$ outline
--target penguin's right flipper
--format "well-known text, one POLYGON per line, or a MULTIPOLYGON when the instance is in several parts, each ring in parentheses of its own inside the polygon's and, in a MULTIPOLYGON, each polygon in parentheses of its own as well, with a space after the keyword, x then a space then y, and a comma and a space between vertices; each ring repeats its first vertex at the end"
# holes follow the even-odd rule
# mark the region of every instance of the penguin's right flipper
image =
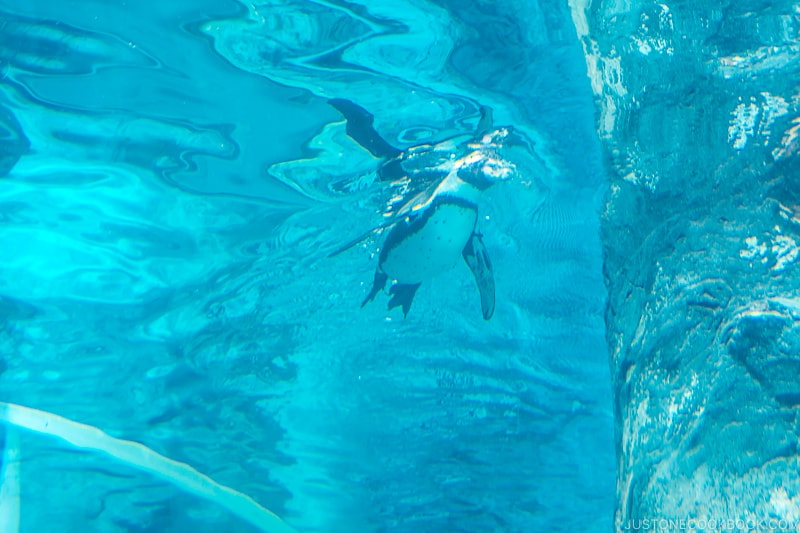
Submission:
POLYGON ((462 255, 473 274, 479 289, 480 295, 483 318, 488 321, 493 315, 495 308, 495 285, 491 262, 487 253, 480 234, 473 233, 463 250, 462 255))
POLYGON ((361 306, 362 308, 368 303, 374 299, 378 292, 382 291, 388 279, 387 275, 379 270, 377 268, 374 276, 373 285, 369 293, 362 303, 361 306))
POLYGON ((377 158, 391 158, 400 154, 401 150, 394 147, 381 137, 374 128, 374 116, 365 109, 346 99, 335 98, 327 100, 329 104, 339 111, 345 118, 347 122, 346 130, 347 135, 377 158))
POLYGON ((391 297, 388 303, 388 310, 391 310, 401 305, 405 319, 409 311, 414 297, 417 290, 421 284, 401 284, 399 283, 392 286, 389 292, 391 297))

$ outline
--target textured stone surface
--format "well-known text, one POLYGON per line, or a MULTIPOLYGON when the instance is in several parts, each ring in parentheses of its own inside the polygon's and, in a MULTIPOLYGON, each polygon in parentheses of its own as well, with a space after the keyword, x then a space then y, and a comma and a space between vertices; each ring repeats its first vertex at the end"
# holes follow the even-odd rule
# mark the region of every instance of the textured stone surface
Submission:
POLYGON ((800 21, 795 5, 787 1, 658 3, 653 1, 577 0, 570 2, 598 104, 598 128, 606 153, 611 180, 603 220, 605 275, 609 298, 606 320, 615 395, 618 460, 616 528, 647 518, 729 520, 782 519, 794 527, 800 523, 800 477, 797 473, 800 393, 800 281, 798 270, 800 231, 800 169, 796 155, 800 97, 796 87, 800 21))

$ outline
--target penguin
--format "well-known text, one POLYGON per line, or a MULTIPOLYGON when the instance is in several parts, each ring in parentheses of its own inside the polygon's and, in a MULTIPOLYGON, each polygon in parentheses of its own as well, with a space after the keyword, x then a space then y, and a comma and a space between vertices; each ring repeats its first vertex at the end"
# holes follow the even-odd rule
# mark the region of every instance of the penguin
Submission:
POLYGON ((404 317, 408 315, 413 300, 421 284, 455 267, 461 259, 465 262, 473 274, 479 291, 483 318, 489 320, 495 311, 495 285, 492 264, 478 228, 478 203, 482 192, 495 183, 510 178, 514 171, 513 165, 499 156, 499 150, 511 132, 511 128, 491 129, 491 110, 483 107, 477 134, 456 137, 433 144, 421 144, 401 151, 385 141, 373 128, 373 115, 349 100, 336 99, 329 102, 347 119, 346 133, 374 156, 383 160, 377 172, 380 181, 390 181, 402 189, 389 205, 388 221, 334 251, 330 256, 334 256, 361 242, 374 233, 388 232, 381 246, 372 286, 361 306, 373 301, 390 280, 388 310, 401 306, 404 317))

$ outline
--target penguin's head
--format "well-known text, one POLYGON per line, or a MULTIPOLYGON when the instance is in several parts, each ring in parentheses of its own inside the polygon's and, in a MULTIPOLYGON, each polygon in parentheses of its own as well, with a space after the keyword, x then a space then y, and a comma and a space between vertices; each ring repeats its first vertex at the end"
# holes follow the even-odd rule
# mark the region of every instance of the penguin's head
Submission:
POLYGON ((471 152, 456 162, 458 177, 464 181, 482 190, 500 181, 506 181, 514 176, 516 170, 515 165, 501 156, 500 151, 503 141, 510 135, 510 128, 501 128, 484 134, 479 141, 470 144, 471 152))

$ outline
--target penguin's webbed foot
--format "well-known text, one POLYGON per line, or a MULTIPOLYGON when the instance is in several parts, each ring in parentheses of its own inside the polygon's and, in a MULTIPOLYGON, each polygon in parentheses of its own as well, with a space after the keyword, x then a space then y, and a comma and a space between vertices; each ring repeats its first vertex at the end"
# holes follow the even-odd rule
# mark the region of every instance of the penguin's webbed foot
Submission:
POLYGON ((389 293, 391 297, 388 303, 388 310, 391 310, 401 305, 405 319, 409 311, 414 297, 417 290, 421 284, 398 284, 391 286, 389 293))
POLYGON ((379 292, 383 290, 388 279, 387 275, 379 270, 376 270, 373 281, 373 285, 369 293, 362 303, 361 305, 362 309, 365 305, 373 300, 377 294, 379 292))

